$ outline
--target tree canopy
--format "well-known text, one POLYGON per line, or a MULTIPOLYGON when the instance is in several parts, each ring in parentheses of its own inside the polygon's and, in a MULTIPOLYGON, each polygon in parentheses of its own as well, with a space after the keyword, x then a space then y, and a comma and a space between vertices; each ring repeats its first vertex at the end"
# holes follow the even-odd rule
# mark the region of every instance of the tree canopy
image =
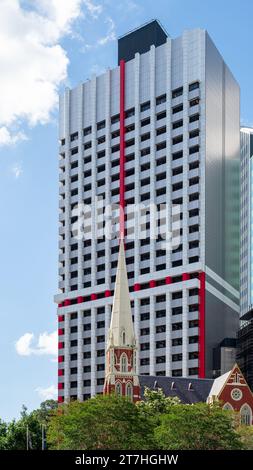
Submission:
POLYGON ((99 395, 84 402, 73 402, 67 405, 63 405, 52 417, 49 424, 47 438, 52 449, 87 449, 91 450, 98 449, 120 449, 124 450, 139 449, 146 449, 151 448, 154 443, 153 438, 153 424, 149 417, 143 417, 139 412, 137 407, 128 399, 114 395, 104 396, 99 395))

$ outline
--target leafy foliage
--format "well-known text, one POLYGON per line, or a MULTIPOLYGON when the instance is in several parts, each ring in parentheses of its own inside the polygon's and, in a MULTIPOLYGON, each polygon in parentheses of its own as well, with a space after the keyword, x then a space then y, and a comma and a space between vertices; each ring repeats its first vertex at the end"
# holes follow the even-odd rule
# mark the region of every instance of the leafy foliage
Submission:
POLYGON ((154 431, 157 444, 160 449, 201 450, 229 450, 242 448, 239 435, 236 433, 234 416, 229 411, 225 411, 217 404, 210 405, 202 403, 191 405, 178 405, 171 407, 170 411, 162 416, 161 423, 154 431))
POLYGON ((166 397, 163 391, 159 388, 156 390, 152 390, 145 386, 144 395, 144 400, 137 402, 137 406, 140 412, 157 415, 157 414, 169 412, 172 406, 180 404, 180 399, 177 397, 166 397))
POLYGON ((61 407, 50 420, 48 431, 48 441, 53 449, 87 449, 91 450, 98 449, 120 449, 124 450, 152 448, 153 442, 153 427, 151 422, 148 417, 141 416, 136 406, 126 398, 112 395, 108 396, 103 396, 99 395, 81 403, 76 401, 61 407))
POLYGON ((57 408, 57 402, 53 400, 47 400, 41 404, 39 409, 33 411, 29 414, 26 407, 23 405, 20 415, 20 420, 12 420, 9 424, 0 421, 0 450, 25 450, 27 447, 27 431, 28 429, 29 443, 29 447, 36 450, 41 449, 42 443, 41 435, 42 435, 41 425, 46 425, 49 420, 50 415, 53 409, 57 408))

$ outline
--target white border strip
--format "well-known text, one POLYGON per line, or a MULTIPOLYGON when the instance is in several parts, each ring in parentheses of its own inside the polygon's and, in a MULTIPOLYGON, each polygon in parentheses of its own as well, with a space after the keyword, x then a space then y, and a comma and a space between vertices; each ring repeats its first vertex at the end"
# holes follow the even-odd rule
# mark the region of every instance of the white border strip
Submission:
POLYGON ((206 283, 206 289, 215 296, 220 299, 220 300, 231 308, 238 313, 239 313, 240 310, 238 305, 237 305, 227 297, 207 282, 206 283))
POLYGON ((235 297, 239 299, 240 298, 239 291, 238 291, 235 289, 228 283, 213 271, 207 266, 206 267, 206 274, 208 275, 228 291, 235 297))

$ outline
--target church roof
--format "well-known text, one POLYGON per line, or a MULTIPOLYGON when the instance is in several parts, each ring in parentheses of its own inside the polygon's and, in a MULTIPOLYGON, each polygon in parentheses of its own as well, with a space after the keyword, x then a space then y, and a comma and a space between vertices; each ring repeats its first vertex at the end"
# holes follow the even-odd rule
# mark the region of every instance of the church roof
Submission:
POLYGON ((124 242, 121 239, 120 244, 115 286, 112 313, 109 334, 109 344, 113 344, 113 346, 131 346, 135 345, 135 338, 131 308, 127 274, 125 258, 124 242))
POLYGON ((156 376, 148 376, 140 375, 139 378, 141 389, 141 397, 143 398, 144 390, 145 386, 152 390, 155 390, 159 388, 162 389, 166 397, 178 397, 182 403, 191 404, 191 403, 206 402, 207 399, 214 381, 213 379, 205 379, 176 377, 156 376))

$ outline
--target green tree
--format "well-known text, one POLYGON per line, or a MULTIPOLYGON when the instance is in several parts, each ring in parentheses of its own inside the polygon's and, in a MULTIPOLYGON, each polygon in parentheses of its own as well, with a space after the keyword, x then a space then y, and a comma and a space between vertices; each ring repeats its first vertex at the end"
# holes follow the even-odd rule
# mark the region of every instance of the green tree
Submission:
POLYGON ((154 444, 153 435, 153 424, 149 417, 145 417, 140 414, 137 407, 127 399, 113 395, 105 396, 99 395, 81 403, 76 401, 62 406, 54 414, 49 423, 48 430, 48 441, 52 449, 82 449, 86 450, 101 449, 121 449, 126 450, 151 448, 154 444))
MULTIPOLYGON (((166 397, 162 389, 158 388, 157 390, 152 390, 145 386, 144 393, 144 400, 137 402, 137 407, 140 412, 145 413, 156 416, 162 413, 169 412, 172 406, 180 404, 180 399, 177 397, 166 397)), ((158 418, 159 420, 159 415, 158 418)))
POLYGON ((239 436, 236 431, 235 426, 236 420, 231 412, 222 410, 218 403, 211 406, 204 403, 199 403, 192 405, 178 405, 171 407, 169 413, 163 415, 161 419, 161 423, 155 430, 155 436, 157 444, 159 448, 169 450, 173 449, 196 450, 224 450, 241 449, 242 445, 239 436))
POLYGON ((29 413, 26 407, 23 404, 20 415, 20 419, 14 420, 7 424, 0 421, 0 449, 13 450, 25 450, 27 447, 27 429, 28 431, 30 448, 36 450, 41 449, 42 443, 42 424, 46 425, 49 419, 51 412, 58 406, 56 401, 52 400, 48 400, 41 403, 40 408, 29 413))
POLYGON ((237 431, 239 436, 244 450, 253 450, 253 426, 247 426, 243 425, 239 427, 237 431))
POLYGON ((6 450, 7 448, 7 431, 8 425, 4 421, 0 420, 0 450, 6 450))

